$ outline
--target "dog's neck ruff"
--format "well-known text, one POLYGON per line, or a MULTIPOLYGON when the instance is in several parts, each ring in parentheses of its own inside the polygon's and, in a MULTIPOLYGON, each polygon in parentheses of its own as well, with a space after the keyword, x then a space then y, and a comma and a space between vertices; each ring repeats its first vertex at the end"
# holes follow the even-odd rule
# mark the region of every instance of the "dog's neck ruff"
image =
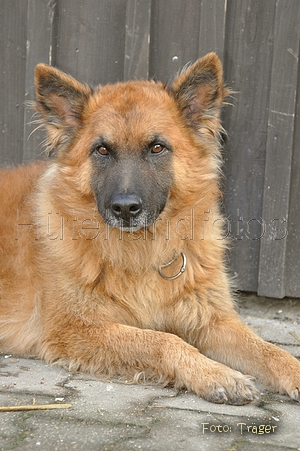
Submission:
POLYGON ((161 277, 165 279, 166 280, 170 280, 170 281, 174 280, 178 278, 185 272, 186 268, 186 257, 184 253, 182 251, 180 254, 182 258, 183 263, 181 268, 177 274, 173 276, 166 276, 163 272, 163 268, 165 268, 169 266, 174 262, 176 261, 179 256, 180 255, 177 255, 169 262, 167 264, 161 265, 158 267, 158 271, 161 277))

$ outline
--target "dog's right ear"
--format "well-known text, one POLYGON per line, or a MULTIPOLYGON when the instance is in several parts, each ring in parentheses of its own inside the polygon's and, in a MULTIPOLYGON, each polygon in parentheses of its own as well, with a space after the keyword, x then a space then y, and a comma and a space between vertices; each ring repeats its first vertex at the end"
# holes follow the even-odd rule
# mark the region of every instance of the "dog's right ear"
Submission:
POLYGON ((49 143, 52 148, 60 146, 67 143, 74 135, 77 128, 83 124, 84 114, 85 107, 92 92, 91 88, 80 83, 70 76, 48 65, 40 63, 36 66, 35 72, 36 101, 35 106, 36 110, 42 114, 43 122, 48 130, 49 136, 49 143))

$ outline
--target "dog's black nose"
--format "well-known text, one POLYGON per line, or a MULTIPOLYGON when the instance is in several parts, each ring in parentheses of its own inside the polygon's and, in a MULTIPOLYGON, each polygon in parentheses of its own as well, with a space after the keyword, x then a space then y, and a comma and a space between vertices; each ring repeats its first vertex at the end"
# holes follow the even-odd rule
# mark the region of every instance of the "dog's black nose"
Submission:
POLYGON ((134 194, 118 194, 114 196, 111 205, 111 209, 116 218, 129 222, 131 218, 135 218, 141 213, 142 209, 142 201, 139 197, 134 194))

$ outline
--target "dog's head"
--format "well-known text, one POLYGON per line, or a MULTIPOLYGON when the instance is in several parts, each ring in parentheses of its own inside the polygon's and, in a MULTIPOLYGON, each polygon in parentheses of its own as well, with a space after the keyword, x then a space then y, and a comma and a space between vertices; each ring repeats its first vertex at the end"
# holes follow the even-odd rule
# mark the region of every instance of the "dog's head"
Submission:
POLYGON ((71 77, 45 64, 38 64, 35 73, 36 95, 36 109, 41 113, 49 135, 49 144, 54 157, 56 166, 68 182, 68 189, 73 189, 84 198, 93 198, 102 217, 108 226, 120 228, 126 231, 136 231, 153 223, 164 210, 169 199, 181 197, 181 203, 196 195, 199 190, 199 183, 208 182, 217 166, 214 154, 218 154, 218 143, 222 129, 219 120, 219 112, 227 92, 224 88, 221 63, 216 55, 212 53, 199 60, 179 75, 170 86, 150 81, 133 81, 97 87, 93 89, 78 82, 71 77), (199 167, 205 161, 206 168, 199 171, 199 167), (207 161, 211 162, 207 169, 207 161))

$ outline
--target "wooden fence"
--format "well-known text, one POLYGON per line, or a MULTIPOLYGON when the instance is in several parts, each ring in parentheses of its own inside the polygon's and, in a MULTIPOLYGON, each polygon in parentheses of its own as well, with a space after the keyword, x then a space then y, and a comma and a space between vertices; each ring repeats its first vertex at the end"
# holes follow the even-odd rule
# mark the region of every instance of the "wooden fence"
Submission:
POLYGON ((34 98, 33 69, 37 62, 46 62, 58 67, 83 81, 96 84, 132 78, 145 78, 152 77, 166 81, 184 65, 211 51, 216 51, 224 62, 226 83, 236 92, 231 104, 224 112, 224 124, 230 136, 224 150, 225 191, 224 206, 228 220, 228 233, 232 236, 233 248, 230 254, 230 263, 240 289, 271 297, 300 296, 300 251, 299 247, 300 225, 300 155, 299 59, 300 0, 26 0, 0 0, 0 78, 0 166, 24 163, 41 156, 41 133, 32 134, 31 119, 32 113, 23 102, 34 98))

